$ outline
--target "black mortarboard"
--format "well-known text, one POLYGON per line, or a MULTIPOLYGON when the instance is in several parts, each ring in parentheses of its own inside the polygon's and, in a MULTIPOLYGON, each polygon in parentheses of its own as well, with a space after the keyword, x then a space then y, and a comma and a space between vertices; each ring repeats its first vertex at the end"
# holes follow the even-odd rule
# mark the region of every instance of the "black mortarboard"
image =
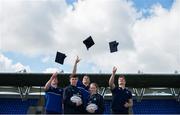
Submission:
POLYGON ((56 55, 55 62, 60 63, 58 64, 63 64, 64 62, 65 57, 66 59, 66 55, 60 52, 57 52, 56 55))
POLYGON ((113 42, 109 42, 110 52, 112 53, 118 51, 118 48, 117 47, 119 43, 115 41, 111 41, 113 42))
POLYGON ((95 44, 91 36, 88 37, 88 38, 83 41, 83 42, 86 46, 87 48, 87 50, 92 46, 95 44))

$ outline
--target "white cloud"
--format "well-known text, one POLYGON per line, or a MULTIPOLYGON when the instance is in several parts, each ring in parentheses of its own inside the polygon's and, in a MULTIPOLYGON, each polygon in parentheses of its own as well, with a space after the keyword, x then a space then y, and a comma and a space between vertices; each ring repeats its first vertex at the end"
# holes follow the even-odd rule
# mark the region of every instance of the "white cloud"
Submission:
POLYGON ((171 10, 169 11, 163 8, 159 5, 154 6, 152 9, 153 15, 150 17, 146 19, 142 19, 136 22, 133 28, 133 36, 136 49, 137 50, 138 62, 140 65, 144 65, 142 69, 146 72, 172 72, 177 69, 180 69, 180 35, 179 31, 180 27, 180 22, 178 21, 180 18, 180 2, 177 0, 173 5, 171 10))
POLYGON ((26 66, 20 63, 19 62, 14 64, 12 60, 6 57, 2 54, 0 54, 0 72, 17 72, 23 69, 26 69, 27 72, 31 72, 31 70, 29 66, 26 66))
MULTIPOLYGON (((84 1, 79 1, 75 6, 75 11, 69 11, 64 19, 64 20, 57 22, 55 29, 56 31, 55 37, 59 43, 59 49, 67 53, 71 58, 67 58, 67 63, 72 64, 74 60, 75 55, 79 55, 83 59, 83 63, 94 63, 98 67, 97 70, 98 72, 101 68, 103 72, 104 71, 110 71, 111 67, 116 64, 121 64, 125 61, 110 60, 109 57, 113 56, 117 58, 115 59, 121 60, 122 52, 126 52, 126 56, 131 55, 131 50, 134 50, 134 45, 133 40, 131 34, 132 30, 132 26, 135 22, 139 14, 138 14, 132 6, 131 2, 116 0, 109 1, 107 0, 97 0, 99 1, 92 0, 88 0, 84 1), (112 54, 109 53, 109 46, 108 42, 112 41, 116 40, 120 43, 119 46, 120 53, 112 54), (85 38, 90 35, 94 38, 95 44, 88 52, 82 42, 85 38), (130 53, 127 53, 128 50, 130 53)), ((95 70, 97 69, 92 69, 95 70)))
POLYGON ((52 22, 54 18, 58 15, 59 16, 63 15, 65 13, 64 10, 66 6, 67 8, 65 1, 63 0, 10 0, 1 0, 0 22, 1 40, 2 44, 1 48, 5 51, 10 51, 19 52, 30 56, 42 54, 45 52, 50 53, 54 47, 53 47, 56 42, 53 38, 53 31, 54 33, 52 22))
POLYGON ((58 73, 62 71, 57 68, 47 68, 47 69, 42 72, 45 73, 51 73, 58 72, 58 73))
POLYGON ((42 60, 43 63, 47 63, 50 59, 50 56, 45 56, 42 60))

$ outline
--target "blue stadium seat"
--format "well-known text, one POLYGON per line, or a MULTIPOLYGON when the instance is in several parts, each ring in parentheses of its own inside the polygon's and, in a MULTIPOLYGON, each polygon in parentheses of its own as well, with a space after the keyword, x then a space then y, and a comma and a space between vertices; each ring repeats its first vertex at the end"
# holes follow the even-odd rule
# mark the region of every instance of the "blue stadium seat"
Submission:
POLYGON ((37 105, 37 101, 39 100, 35 99, 29 99, 25 101, 23 101, 20 99, 14 99, 2 98, 4 99, 0 99, 0 114, 26 114, 29 107, 30 106, 37 105))
POLYGON ((138 102, 134 101, 134 103, 133 110, 134 114, 179 114, 180 112, 180 103, 177 102, 177 101, 170 99, 150 99, 146 100, 142 100, 141 102, 138 102))
MULTIPOLYGON (((146 99, 148 100, 143 100, 140 102, 136 102, 138 101, 134 100, 133 113, 136 114, 180 114, 180 103, 172 99, 146 99)), ((25 101, 23 101, 20 99, 13 99, 3 98, 1 99, 0 100, 0 114, 26 114, 30 106, 36 106, 38 101, 38 99, 29 99, 25 101)), ((105 103, 105 107, 104 114, 110 114, 111 112, 111 100, 106 100, 105 103)))
MULTIPOLYGON (((143 100, 140 102, 136 102, 138 101, 134 100, 133 113, 136 114, 180 114, 180 103, 172 99, 146 99, 148 100, 143 100)), ((111 102, 112 101, 105 101, 105 109, 104 114, 110 114, 111 102)))

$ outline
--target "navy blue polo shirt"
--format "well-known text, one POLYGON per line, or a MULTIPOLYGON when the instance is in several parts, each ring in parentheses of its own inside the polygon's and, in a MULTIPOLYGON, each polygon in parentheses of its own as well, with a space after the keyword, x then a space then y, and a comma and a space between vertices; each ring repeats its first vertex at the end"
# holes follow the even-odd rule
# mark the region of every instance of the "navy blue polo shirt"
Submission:
POLYGON ((85 89, 81 87, 78 87, 78 90, 79 88, 82 94, 82 98, 85 106, 88 102, 88 97, 90 96, 89 92, 85 89))
POLYGON ((113 113, 119 113, 128 114, 128 110, 129 108, 124 107, 124 105, 127 101, 128 102, 129 99, 132 99, 132 94, 129 90, 125 88, 126 89, 123 89, 119 87, 115 87, 115 88, 111 90, 112 94, 112 109, 113 113))
POLYGON ((81 91, 78 87, 70 85, 68 86, 64 89, 64 94, 63 96, 64 100, 63 98, 64 104, 64 114, 81 114, 85 112, 83 99, 83 95, 81 91), (77 107, 75 102, 74 104, 71 100, 72 95, 73 96, 75 95, 79 96, 82 100, 82 105, 78 106, 77 107))
POLYGON ((81 87, 88 91, 89 91, 89 86, 85 86, 82 82, 83 81, 78 80, 77 85, 77 87, 81 87))
POLYGON ((90 95, 88 100, 88 104, 87 105, 92 103, 97 105, 98 107, 98 108, 95 112, 95 114, 103 114, 104 110, 104 101, 103 97, 99 94, 98 93, 96 94, 90 95))
POLYGON ((63 89, 59 88, 50 87, 45 93, 46 103, 45 108, 47 113, 62 113, 62 107, 63 93, 63 89))

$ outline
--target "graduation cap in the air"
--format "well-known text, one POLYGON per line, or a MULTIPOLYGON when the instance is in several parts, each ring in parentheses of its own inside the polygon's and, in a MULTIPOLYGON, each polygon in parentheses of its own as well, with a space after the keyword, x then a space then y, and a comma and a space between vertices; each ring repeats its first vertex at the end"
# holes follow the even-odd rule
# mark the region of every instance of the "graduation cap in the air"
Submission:
POLYGON ((119 43, 115 41, 111 41, 113 42, 109 42, 110 51, 111 53, 119 51, 118 50, 118 45, 119 43))
POLYGON ((66 55, 64 53, 58 52, 56 54, 55 62, 56 62, 63 65, 64 61, 64 60, 66 57, 66 55))
POLYGON ((85 45, 87 49, 87 50, 95 44, 91 36, 88 37, 88 38, 83 41, 83 42, 85 45))

